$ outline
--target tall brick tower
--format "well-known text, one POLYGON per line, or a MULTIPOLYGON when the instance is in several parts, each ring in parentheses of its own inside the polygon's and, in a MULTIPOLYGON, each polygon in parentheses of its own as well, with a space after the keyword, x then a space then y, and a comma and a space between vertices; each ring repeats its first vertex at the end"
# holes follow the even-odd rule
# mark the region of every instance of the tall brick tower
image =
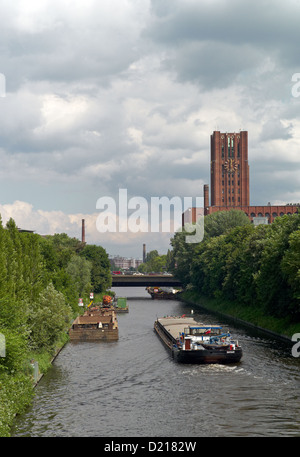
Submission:
POLYGON ((215 130, 211 136, 211 201, 210 205, 213 207, 236 207, 249 206, 249 176, 248 153, 248 131, 241 131, 238 133, 222 133, 215 130))

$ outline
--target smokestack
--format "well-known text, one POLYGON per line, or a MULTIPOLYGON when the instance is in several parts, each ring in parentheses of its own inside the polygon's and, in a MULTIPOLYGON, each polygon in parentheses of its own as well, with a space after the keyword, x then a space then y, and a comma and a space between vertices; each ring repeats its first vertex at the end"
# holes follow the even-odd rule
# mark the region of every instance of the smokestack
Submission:
POLYGON ((143 263, 145 263, 146 259, 146 244, 143 244, 143 263))
POLYGON ((204 187, 204 215, 206 215, 208 214, 209 202, 209 185, 205 184, 204 187))
POLYGON ((82 243, 85 243, 85 221, 86 220, 82 219, 82 243))

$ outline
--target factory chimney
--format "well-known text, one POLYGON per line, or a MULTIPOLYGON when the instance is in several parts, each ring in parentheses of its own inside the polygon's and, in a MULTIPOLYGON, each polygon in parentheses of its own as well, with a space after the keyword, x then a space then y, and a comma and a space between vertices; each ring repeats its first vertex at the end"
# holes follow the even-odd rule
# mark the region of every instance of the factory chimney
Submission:
POLYGON ((146 244, 143 244, 143 263, 145 263, 146 259, 146 244))
POLYGON ((85 243, 85 221, 86 220, 82 219, 82 243, 85 243))

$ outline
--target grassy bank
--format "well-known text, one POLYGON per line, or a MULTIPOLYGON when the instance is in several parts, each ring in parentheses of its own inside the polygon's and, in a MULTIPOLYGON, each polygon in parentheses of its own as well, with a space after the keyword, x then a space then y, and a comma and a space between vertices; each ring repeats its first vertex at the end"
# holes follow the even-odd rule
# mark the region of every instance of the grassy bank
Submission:
POLYGON ((39 373, 40 377, 47 373, 47 372, 52 365, 52 361, 67 342, 68 340, 68 335, 63 333, 57 342, 54 349, 50 352, 45 350, 37 352, 29 352, 26 364, 22 373, 18 373, 14 374, 10 373, 1 373, 0 378, 0 437, 11 437, 11 429, 15 417, 25 412, 32 402, 34 397, 34 388, 36 384, 33 375, 33 371, 30 364, 32 360, 38 362, 39 373))
POLYGON ((266 315, 260 307, 246 306, 243 303, 243 306, 236 302, 227 302, 223 300, 209 298, 201 295, 195 291, 185 291, 182 295, 183 300, 192 304, 206 309, 210 311, 222 314, 245 322, 265 330, 290 339, 293 334, 300 333, 300 323, 295 323, 291 322, 289 316, 280 319, 269 315, 266 315))

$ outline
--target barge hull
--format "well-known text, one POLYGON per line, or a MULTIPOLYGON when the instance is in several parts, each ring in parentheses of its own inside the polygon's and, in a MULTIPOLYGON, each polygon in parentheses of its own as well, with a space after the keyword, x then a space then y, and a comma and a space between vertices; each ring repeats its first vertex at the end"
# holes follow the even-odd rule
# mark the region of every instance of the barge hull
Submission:
POLYGON ((242 351, 241 349, 233 351, 224 351, 219 349, 217 350, 203 350, 199 351, 187 350, 183 351, 183 350, 176 351, 172 350, 172 355, 174 359, 181 363, 191 363, 205 364, 218 363, 222 364, 231 363, 235 363, 239 362, 242 356, 242 351))
POLYGON ((70 341, 117 341, 119 337, 118 333, 118 329, 110 330, 104 329, 106 330, 100 329, 85 329, 87 330, 80 329, 76 330, 72 329, 70 329, 69 333, 70 341))

